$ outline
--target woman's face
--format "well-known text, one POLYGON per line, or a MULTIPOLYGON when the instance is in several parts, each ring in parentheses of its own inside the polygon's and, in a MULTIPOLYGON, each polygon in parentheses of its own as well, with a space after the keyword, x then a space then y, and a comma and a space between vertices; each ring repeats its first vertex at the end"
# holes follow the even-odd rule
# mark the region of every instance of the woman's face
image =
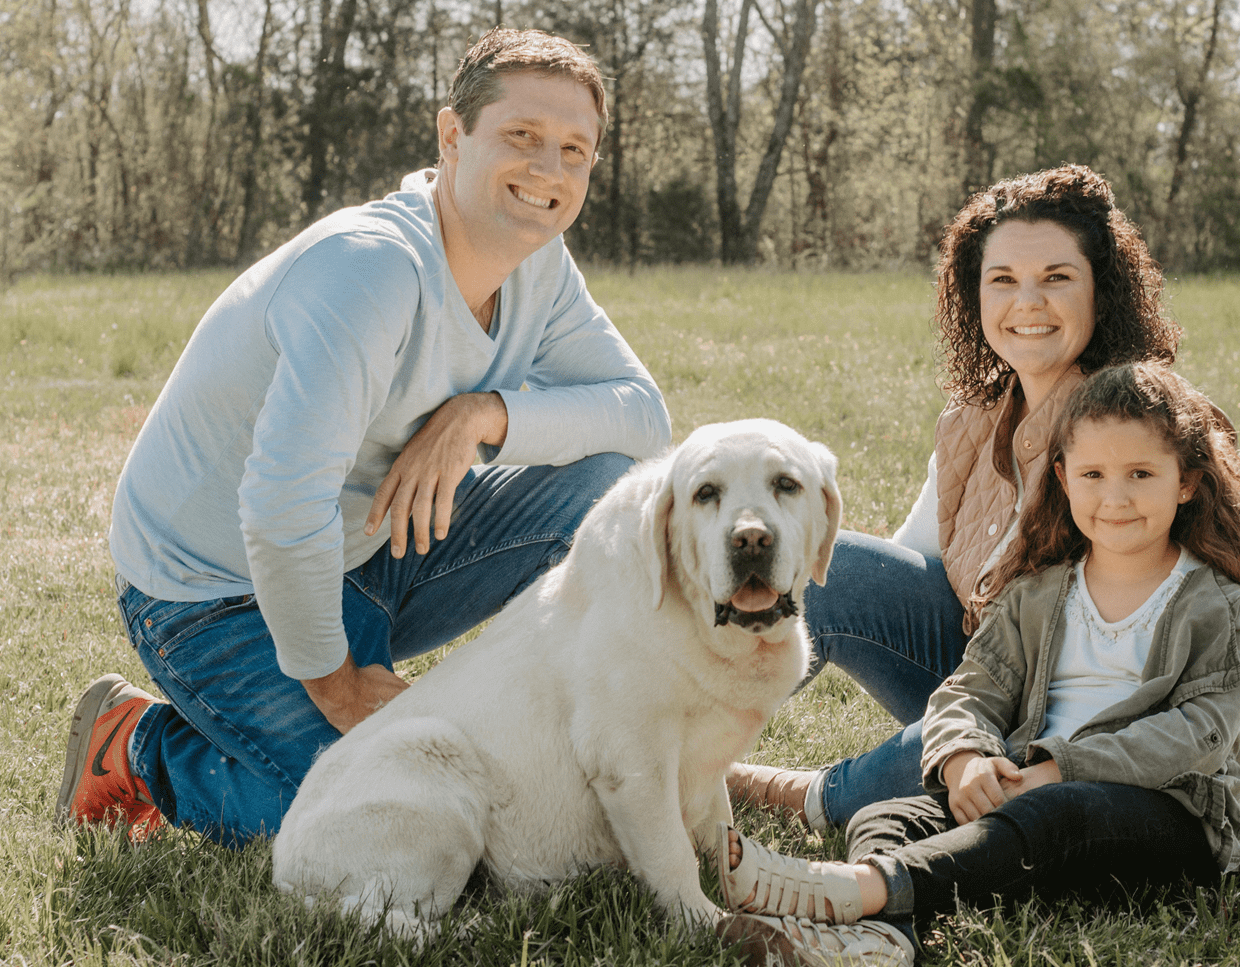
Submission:
POLYGON ((1094 332, 1094 280, 1089 262, 1073 234, 1053 221, 1007 221, 993 230, 985 245, 981 267, 980 302, 982 328, 987 343, 1017 374, 1030 409, 1035 408, 1086 348, 1094 332))

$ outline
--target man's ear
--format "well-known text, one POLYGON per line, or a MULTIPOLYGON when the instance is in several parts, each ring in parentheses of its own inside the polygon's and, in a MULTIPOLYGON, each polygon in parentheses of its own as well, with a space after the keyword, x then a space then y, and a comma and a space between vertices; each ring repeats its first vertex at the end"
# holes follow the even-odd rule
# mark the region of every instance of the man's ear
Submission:
POLYGON ((439 148, 440 157, 446 161, 456 161, 458 142, 463 132, 460 116, 450 107, 444 106, 437 114, 437 121, 439 148))

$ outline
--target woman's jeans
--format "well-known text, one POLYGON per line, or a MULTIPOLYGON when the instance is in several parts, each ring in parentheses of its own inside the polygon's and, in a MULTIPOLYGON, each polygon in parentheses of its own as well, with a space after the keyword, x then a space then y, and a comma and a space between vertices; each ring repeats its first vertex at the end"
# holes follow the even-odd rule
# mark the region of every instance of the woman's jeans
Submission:
MULTIPOLYGON (((170 602, 150 598, 118 577, 119 605, 128 634, 155 683, 170 701, 150 706, 135 730, 131 758, 136 773, 146 782, 160 811, 170 823, 190 827, 219 842, 238 846, 259 834, 273 835, 316 754, 341 736, 311 701, 302 684, 279 671, 273 641, 252 595, 199 602, 170 602)), ((351 653, 358 667, 377 663, 386 666, 444 645, 498 611, 501 606, 566 554, 576 529, 594 502, 633 464, 629 458, 609 452, 562 467, 474 467, 457 489, 450 532, 422 557, 411 551, 402 559, 393 558, 387 543, 366 563, 343 576, 343 619, 351 653)))
POLYGON ((846 830, 849 862, 868 862, 882 873, 888 889, 888 901, 879 917, 905 928, 955 908, 956 900, 987 907, 995 896, 1016 901, 1034 895, 1050 900, 1070 892, 1121 899, 1140 888, 1178 886, 1186 880, 1198 886, 1217 886, 1220 870, 1212 855, 1201 820, 1165 792, 1112 783, 1064 782, 1041 786, 1011 800, 977 820, 959 826, 949 811, 946 794, 898 799, 866 807, 855 816, 846 830))
MULTIPOLYGON (((958 666, 968 639, 962 630, 963 611, 940 560, 926 557, 884 539, 842 530, 838 536, 825 586, 809 585, 806 600, 806 617, 815 654, 815 671, 829 662, 845 671, 906 728, 872 751, 829 767, 810 790, 821 795, 823 814, 813 825, 844 824, 862 807, 888 798, 921 794, 921 718, 931 693, 958 666)), ((816 814, 813 804, 806 804, 812 819, 816 814)))

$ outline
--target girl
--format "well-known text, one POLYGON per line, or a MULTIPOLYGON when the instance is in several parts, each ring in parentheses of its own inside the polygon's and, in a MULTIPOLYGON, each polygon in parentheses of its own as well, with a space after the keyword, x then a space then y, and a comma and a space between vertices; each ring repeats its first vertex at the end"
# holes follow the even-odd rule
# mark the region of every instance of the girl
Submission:
POLYGON ((985 902, 993 896, 1180 883, 1211 884, 1240 865, 1240 467, 1230 423, 1204 396, 1160 364, 1137 363, 1099 371, 1072 393, 1052 431, 1048 463, 1018 534, 980 595, 987 609, 958 669, 931 697, 924 724, 923 782, 928 795, 886 801, 862 809, 847 828, 849 863, 812 863, 778 855, 720 826, 720 873, 725 903, 742 914, 724 919, 719 933, 764 963, 768 951, 793 964, 913 963, 913 923, 967 901, 985 902))

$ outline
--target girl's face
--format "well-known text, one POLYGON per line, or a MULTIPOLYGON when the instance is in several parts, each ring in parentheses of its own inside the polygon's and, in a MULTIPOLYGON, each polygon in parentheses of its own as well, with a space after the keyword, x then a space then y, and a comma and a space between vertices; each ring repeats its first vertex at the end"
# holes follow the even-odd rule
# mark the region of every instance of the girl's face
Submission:
POLYGON ((1076 426, 1072 442, 1054 468, 1069 500, 1072 518, 1091 545, 1091 555, 1116 557, 1147 553, 1152 557, 1166 553, 1171 542, 1170 531, 1178 506, 1192 498, 1201 473, 1181 474, 1177 456, 1169 448, 1160 434, 1146 421, 1107 419, 1100 421, 1084 421, 1076 426))

